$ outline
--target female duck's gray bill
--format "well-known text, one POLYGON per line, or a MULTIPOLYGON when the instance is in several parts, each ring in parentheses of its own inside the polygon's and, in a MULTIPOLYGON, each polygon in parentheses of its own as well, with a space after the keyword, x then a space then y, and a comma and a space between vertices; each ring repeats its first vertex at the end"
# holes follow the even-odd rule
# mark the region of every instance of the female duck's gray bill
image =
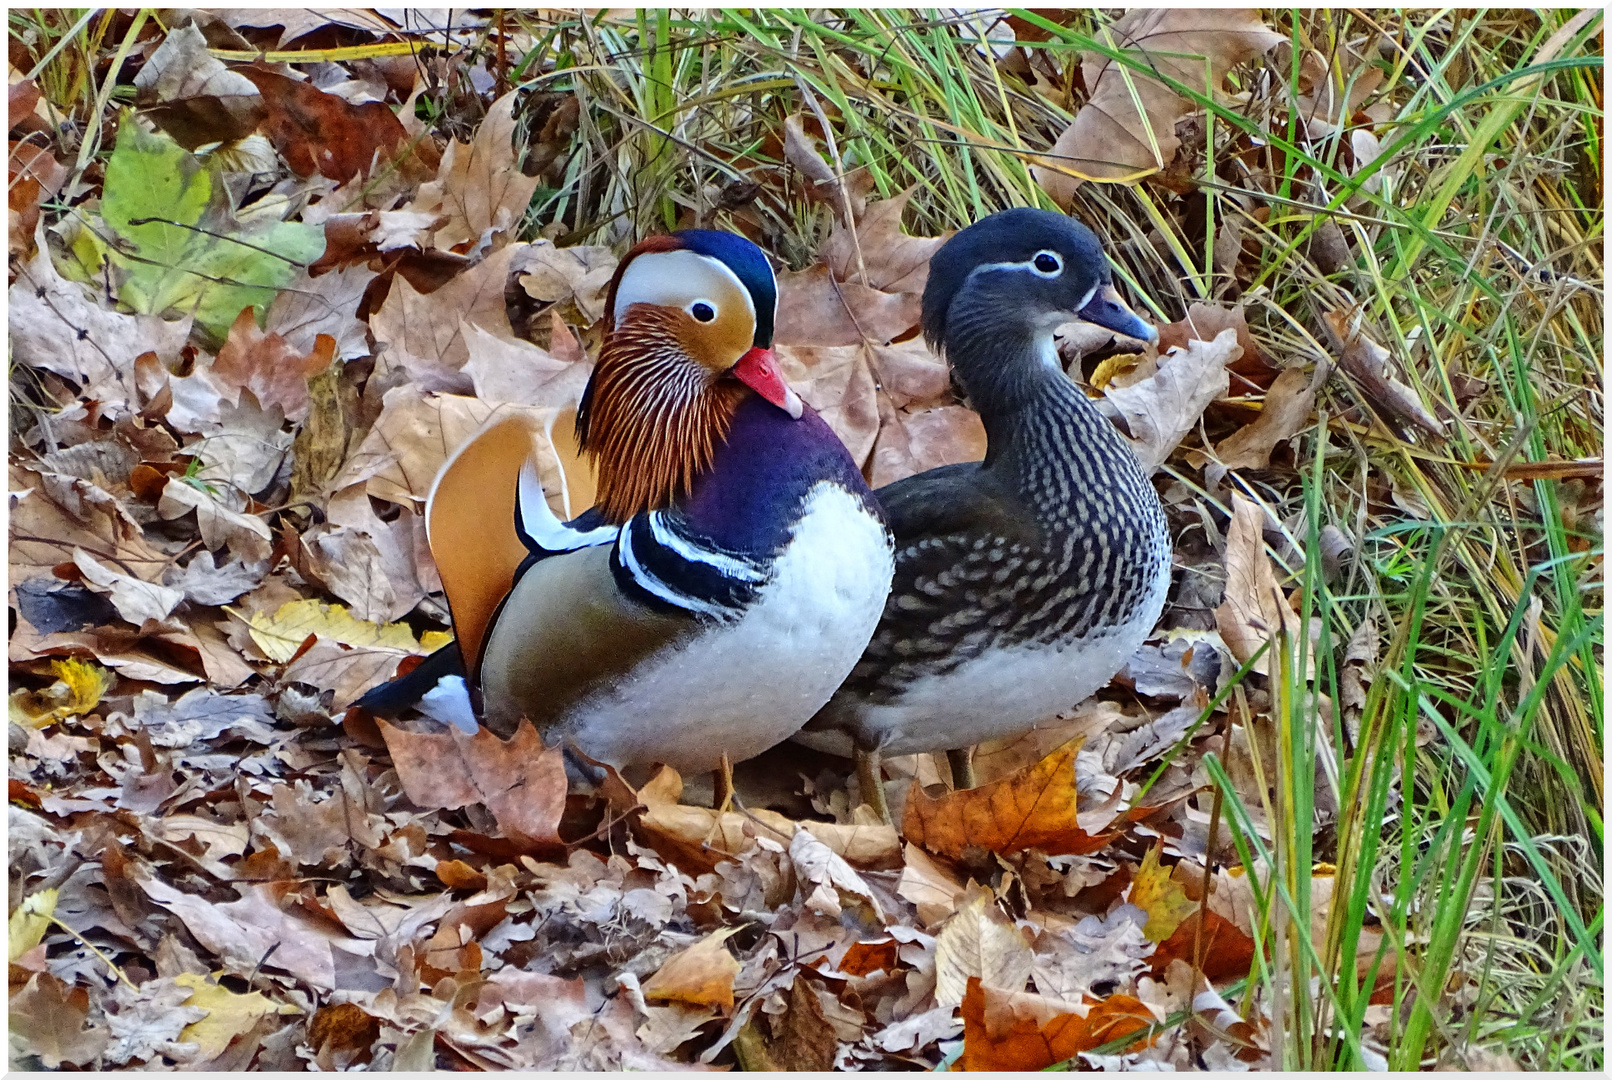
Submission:
POLYGON ((1134 313, 1124 302, 1112 284, 1101 286, 1096 295, 1079 312, 1079 318, 1122 334, 1152 343, 1157 343, 1158 331, 1134 313))

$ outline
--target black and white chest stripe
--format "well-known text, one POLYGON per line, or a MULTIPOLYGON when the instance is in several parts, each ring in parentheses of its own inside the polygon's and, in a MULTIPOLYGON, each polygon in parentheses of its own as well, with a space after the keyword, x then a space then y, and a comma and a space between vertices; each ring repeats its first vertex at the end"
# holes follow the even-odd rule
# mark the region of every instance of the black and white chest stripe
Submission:
POLYGON ((699 617, 728 619, 741 613, 771 576, 769 561, 722 549, 690 531, 675 512, 660 510, 637 515, 623 526, 606 525, 585 529, 560 522, 549 508, 533 465, 529 462, 522 468, 516 501, 516 530, 530 553, 516 573, 515 581, 536 561, 559 554, 614 542, 610 569, 623 594, 654 610, 678 612, 699 617))

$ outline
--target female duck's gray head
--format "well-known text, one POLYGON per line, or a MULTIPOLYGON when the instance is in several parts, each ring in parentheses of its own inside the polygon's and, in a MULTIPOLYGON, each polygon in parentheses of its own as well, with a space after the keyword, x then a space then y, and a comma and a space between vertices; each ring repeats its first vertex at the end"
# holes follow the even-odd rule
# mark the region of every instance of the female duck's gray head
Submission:
POLYGON ((1111 269, 1096 234, 1082 224, 1061 214, 1026 207, 996 213, 955 234, 932 258, 922 306, 923 334, 935 349, 956 352, 959 346, 983 347, 993 340, 1002 346, 1028 337, 1048 339, 1056 326, 1079 318, 1125 335, 1156 342, 1157 332, 1126 306, 1111 283, 1111 269))

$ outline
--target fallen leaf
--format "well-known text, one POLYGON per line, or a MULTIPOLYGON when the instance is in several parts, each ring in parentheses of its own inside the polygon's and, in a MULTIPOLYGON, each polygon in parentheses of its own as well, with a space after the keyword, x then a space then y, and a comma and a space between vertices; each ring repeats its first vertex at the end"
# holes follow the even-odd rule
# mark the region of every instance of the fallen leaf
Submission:
POLYGON ((802 892, 809 893, 806 906, 837 920, 848 918, 861 925, 878 926, 888 921, 882 906, 865 881, 844 859, 804 828, 795 832, 789 847, 789 856, 800 879, 802 892))
POLYGON ((276 737, 270 709, 260 694, 221 694, 209 687, 197 687, 171 703, 164 695, 145 690, 133 698, 133 715, 129 727, 146 732, 153 745, 167 747, 186 747, 229 734, 262 743, 272 743, 276 737))
POLYGON ((1147 1029, 1154 1016, 1138 999, 1118 993, 1095 1003, 1075 1003, 1028 993, 1009 992, 983 984, 980 979, 970 978, 962 1006, 965 1045, 959 1065, 965 1071, 1038 1071, 1073 1058, 1084 1051, 1147 1029))
MULTIPOLYGON (((583 360, 563 359, 540 347, 512 336, 500 336, 468 323, 463 329, 469 357, 463 369, 470 378, 477 397, 488 403, 506 402, 532 406, 564 408, 577 406, 592 373, 592 365, 583 360)), ((570 334, 555 315, 555 333, 570 334)))
POLYGON ((383 625, 355 618, 342 606, 315 600, 301 600, 286 603, 271 615, 255 614, 248 620, 252 638, 270 659, 282 663, 289 661, 311 634, 330 641, 353 646, 381 646, 409 652, 420 652, 420 647, 408 626, 398 623, 383 625))
POLYGON ((1086 833, 1078 822, 1075 759, 1085 738, 1073 739, 1038 762, 992 784, 948 792, 936 798, 915 785, 908 795, 902 833, 909 841, 955 860, 974 848, 1004 854, 1036 848, 1046 854, 1085 854, 1101 849, 1111 837, 1086 833))
POLYGON ((885 344, 919 324, 921 312, 921 294, 909 292, 895 293, 880 291, 858 283, 836 281, 827 266, 819 265, 803 271, 779 274, 775 340, 777 345, 807 345, 823 347, 856 345, 866 342, 885 344))
MULTIPOLYGON (((1245 663, 1280 629, 1285 628, 1290 635, 1296 635, 1300 628, 1298 616, 1276 582, 1273 567, 1263 545, 1264 508, 1237 492, 1233 492, 1233 516, 1227 531, 1225 555, 1227 577, 1224 602, 1215 610, 1216 623, 1223 641, 1239 663, 1245 663)), ((1271 655, 1269 650, 1255 665, 1255 670, 1266 674, 1270 669, 1271 655)))
POLYGON ((1174 959, 1192 963, 1196 948, 1202 948, 1202 976, 1213 983, 1249 975, 1255 952, 1255 944, 1248 934, 1215 911, 1208 911, 1201 939, 1198 932, 1200 912, 1195 904, 1194 909, 1159 946, 1148 962, 1155 973, 1162 973, 1174 959))
POLYGON ((567 787, 562 750, 544 747, 542 738, 529 721, 523 721, 507 744, 489 729, 481 728, 472 736, 452 727, 441 733, 410 732, 382 721, 378 723, 409 800, 426 809, 455 809, 472 802, 484 804, 508 838, 533 845, 550 846, 559 844, 558 826, 565 807, 567 787))
POLYGON ((1351 326, 1351 314, 1341 309, 1324 313, 1323 323, 1333 348, 1337 351, 1339 365, 1355 382, 1372 405, 1398 420, 1412 424, 1430 435, 1443 436, 1446 427, 1424 407, 1414 390, 1388 371, 1389 352, 1358 328, 1351 326))
POLYGON ((259 89, 267 112, 266 135, 297 176, 322 175, 340 183, 371 175, 394 161, 409 137, 394 112, 381 101, 356 105, 305 82, 254 64, 235 69, 259 89))
POLYGON ((59 1069, 65 1062, 86 1067, 105 1051, 110 1040, 108 1029, 100 1025, 89 1026, 89 992, 84 986, 69 986, 46 971, 32 975, 21 991, 14 991, 10 1001, 8 1017, 11 1038, 22 1043, 29 1053, 36 1054, 47 1069, 59 1069))
POLYGON ((81 549, 75 549, 73 559, 89 588, 107 596, 122 618, 138 626, 148 619, 160 621, 166 618, 185 597, 180 591, 114 571, 81 549))
POLYGON ((312 350, 303 355, 280 335, 259 330, 251 308, 244 308, 230 329, 228 338, 215 359, 212 372, 228 385, 251 390, 261 405, 279 405, 286 419, 296 423, 306 418, 309 408, 308 379, 329 367, 335 355, 335 339, 327 335, 319 335, 312 350))
POLYGON ((726 1013, 734 1006, 734 980, 742 966, 729 952, 723 942, 739 931, 740 927, 730 927, 713 932, 666 961, 642 986, 644 998, 653 1001, 676 1002, 697 1006, 714 1006, 726 1013))
POLYGON ((983 460, 987 450, 986 430, 978 414, 960 405, 948 405, 908 412, 881 404, 881 427, 871 454, 870 486, 878 488, 915 474, 951 464, 983 460))
POLYGON ((460 371, 470 355, 463 328, 474 324, 499 337, 513 337, 504 299, 511 261, 520 248, 509 246, 497 249, 428 295, 417 291, 407 280, 395 278, 384 304, 369 320, 381 361, 390 369, 403 368, 423 389, 462 392, 470 388, 469 378, 460 371))
POLYGON ((1267 391, 1259 417, 1215 447, 1215 453, 1224 469, 1250 468, 1261 469, 1269 466, 1271 453, 1276 445, 1292 437, 1308 423, 1316 395, 1328 372, 1328 365, 1322 360, 1311 378, 1299 367, 1285 369, 1267 391))
POLYGON ((512 258, 511 271, 528 296, 542 303, 554 304, 553 314, 565 316, 574 311, 582 326, 591 326, 603 319, 608 286, 619 263, 613 249, 602 246, 578 245, 558 249, 550 240, 541 240, 520 247, 512 258))
POLYGON ((91 301, 80 285, 62 278, 53 264, 42 231, 36 234, 37 251, 30 261, 16 265, 17 277, 9 292, 9 328, 13 359, 20 364, 47 369, 78 382, 83 396, 102 402, 115 415, 140 408, 134 373, 135 360, 149 351, 166 358, 176 357, 191 333, 191 315, 170 322, 151 314, 123 314, 91 301))
POLYGON ((856 282, 882 292, 921 295, 927 282, 930 257, 953 234, 949 231, 934 237, 914 237, 904 233, 901 222, 902 215, 918 185, 913 186, 891 198, 868 204, 853 232, 841 222, 837 223, 822 251, 822 256, 835 281, 856 282), (866 269, 866 279, 861 279, 861 269, 866 269))
POLYGON ((1124 419, 1132 435, 1130 441, 1146 473, 1156 470, 1199 421, 1207 404, 1226 393, 1230 383, 1225 367, 1242 355, 1233 330, 1223 330, 1212 342, 1190 341, 1185 349, 1173 349, 1159 359, 1157 372, 1150 378, 1126 387, 1111 386, 1103 392, 1124 419))
POLYGON ((1032 976, 1040 994, 1077 1002, 1093 994, 1093 987, 1103 984, 1118 986, 1134 985, 1135 977, 1148 969, 1148 955, 1154 948, 1142 932, 1148 915, 1132 904, 1120 904, 1101 918, 1089 914, 1077 922, 1048 911, 1032 917, 1040 922, 1043 930, 1036 938, 1032 976))
POLYGON ((166 481, 157 507, 158 516, 165 520, 175 520, 194 510, 199 533, 206 548, 215 551, 226 546, 237 559, 257 563, 265 563, 272 553, 273 541, 267 524, 259 517, 239 512, 225 505, 221 499, 179 476, 169 476, 166 481))
POLYGON ((967 898, 941 929, 936 939, 935 980, 935 1001, 941 1006, 954 1006, 962 1003, 969 986, 982 980, 992 987, 1011 992, 1023 990, 1033 968, 1033 953, 1023 934, 997 906, 991 890, 971 881, 966 894, 967 898))
POLYGON ((58 681, 36 693, 19 687, 10 695, 12 720, 18 722, 20 709, 22 726, 39 728, 69 717, 85 715, 91 712, 115 683, 115 675, 93 662, 71 657, 65 660, 51 661, 51 669, 58 681))
POLYGON ((1172 878, 1170 869, 1160 865, 1159 858, 1162 848, 1161 842, 1153 847, 1145 854, 1131 886, 1128 901, 1147 913, 1148 918, 1143 934, 1149 941, 1160 942, 1170 937, 1185 918, 1197 909, 1197 904, 1188 898, 1182 886, 1172 878))
POLYGON ((180 1041, 197 1044, 198 1051, 192 1064, 204 1064, 219 1056, 234 1038, 250 1030, 262 1016, 274 1014, 290 1015, 299 1011, 294 1005, 277 1004, 258 992, 236 993, 199 974, 182 973, 174 977, 174 982, 193 991, 185 1005, 207 1010, 206 1017, 185 1027, 180 1034, 180 1041))
POLYGON ((449 220, 436 232, 435 245, 451 250, 465 244, 483 242, 501 233, 505 244, 512 237, 540 180, 536 175, 528 177, 516 167, 513 143, 516 126, 514 107, 520 91, 514 89, 493 102, 470 144, 450 140, 440 162, 437 181, 422 186, 415 207, 427 210, 437 201, 449 220))
POLYGON ((1033 171, 1034 179, 1065 209, 1082 181, 1131 181, 1169 165, 1180 145, 1175 133, 1177 121, 1197 107, 1150 73, 1155 72, 1207 94, 1220 90, 1228 70, 1287 40, 1267 28, 1253 9, 1132 9, 1100 33, 1104 44, 1133 54, 1130 63, 1117 62, 1100 53, 1083 54, 1082 77, 1092 96, 1033 171))
POLYGON ((927 927, 936 926, 952 914, 965 892, 964 885, 954 872, 931 859, 920 846, 910 842, 905 847, 906 862, 897 885, 897 894, 915 905, 920 922, 927 927))
POLYGON ((817 411, 841 440, 859 465, 866 461, 873 448, 879 429, 879 418, 875 381, 864 345, 826 347, 781 345, 775 350, 785 379, 813 409, 817 411))
POLYGON ((60 891, 55 888, 44 888, 30 893, 11 914, 8 921, 8 947, 9 959, 12 963, 39 944, 52 922, 60 891))

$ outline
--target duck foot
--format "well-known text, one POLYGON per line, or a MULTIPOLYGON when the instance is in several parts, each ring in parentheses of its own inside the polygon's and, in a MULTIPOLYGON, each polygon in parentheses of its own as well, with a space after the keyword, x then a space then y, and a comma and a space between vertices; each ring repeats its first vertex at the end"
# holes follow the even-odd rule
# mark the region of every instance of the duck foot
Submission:
POLYGON ((951 771, 954 791, 976 787, 976 779, 973 764, 974 747, 962 747, 964 748, 951 749, 946 752, 951 771))
POLYGON ((882 775, 882 756, 877 749, 866 751, 858 748, 855 752, 856 770, 864 801, 877 813, 885 824, 895 825, 886 797, 882 775))

